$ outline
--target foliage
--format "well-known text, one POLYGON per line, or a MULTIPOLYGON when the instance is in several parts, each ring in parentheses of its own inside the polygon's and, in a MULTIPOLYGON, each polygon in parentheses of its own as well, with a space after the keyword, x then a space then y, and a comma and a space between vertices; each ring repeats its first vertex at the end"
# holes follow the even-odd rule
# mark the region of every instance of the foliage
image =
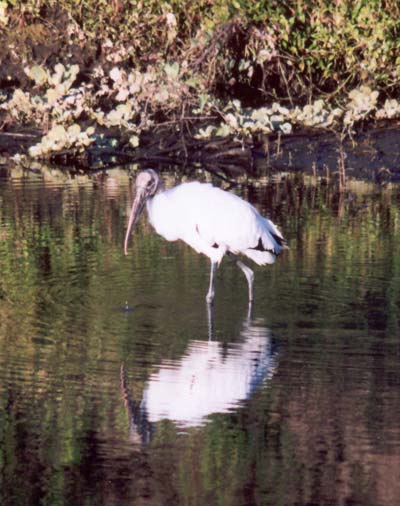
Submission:
POLYGON ((268 84, 274 75, 280 80, 276 91, 285 90, 288 98, 302 95, 310 99, 321 92, 335 93, 344 86, 348 90, 363 83, 388 91, 399 85, 398 54, 400 26, 399 19, 399 8, 397 2, 355 0, 348 2, 336 2, 325 0, 306 2, 240 2, 241 8, 250 14, 259 29, 251 31, 245 55, 252 64, 260 60, 260 52, 266 50, 275 51, 277 55, 270 58, 272 65, 264 65, 262 70, 263 78, 268 84))
MULTIPOLYGON (((139 147, 141 133, 155 125, 157 114, 161 112, 175 111, 183 97, 190 101, 189 88, 180 78, 179 65, 165 65, 157 71, 153 69, 143 73, 136 71, 128 73, 117 67, 113 67, 108 76, 98 68, 99 90, 90 85, 82 84, 77 88, 72 87, 80 67, 74 66, 69 70, 59 63, 53 74, 38 65, 24 70, 43 90, 42 94, 33 96, 19 89, 15 90, 10 100, 0 104, 0 109, 8 111, 10 115, 19 121, 34 121, 40 126, 46 117, 50 130, 39 143, 29 149, 30 156, 44 158, 57 151, 72 148, 79 150, 95 141, 95 126, 91 126, 84 131, 76 122, 85 117, 98 127, 115 128, 128 132, 130 147, 139 147), (104 110, 104 98, 107 98, 108 110, 104 110), (159 88, 160 82, 164 85, 159 88)), ((206 95, 201 95, 198 102, 192 96, 192 111, 194 116, 215 113, 221 118, 220 123, 199 127, 194 137, 201 139, 232 136, 244 138, 260 133, 266 134, 276 131, 286 134, 291 133, 296 126, 319 128, 335 127, 350 131, 356 123, 367 118, 386 119, 400 116, 400 103, 394 99, 387 99, 382 107, 378 108, 378 92, 365 86, 351 91, 342 107, 331 108, 321 99, 303 107, 287 108, 275 101, 270 107, 253 108, 243 107, 239 100, 233 100, 226 103, 206 95)), ((101 135, 97 135, 100 143, 101 135)))
POLYGON ((356 123, 370 119, 394 118, 400 116, 400 105, 395 99, 400 89, 400 19, 398 2, 391 0, 337 2, 330 0, 289 0, 285 2, 271 1, 237 0, 230 2, 204 0, 159 2, 155 1, 116 1, 64 0, 56 3, 49 0, 27 1, 7 0, 0 3, 0 57, 5 62, 0 69, 0 82, 7 95, 0 97, 0 121, 5 122, 35 122, 48 128, 61 124, 66 128, 77 121, 108 128, 118 127, 127 130, 134 146, 139 144, 141 132, 163 121, 176 121, 188 115, 220 117, 222 122, 203 127, 196 135, 245 135, 276 130, 288 133, 297 125, 351 130, 356 123))
POLYGON ((90 127, 85 131, 81 131, 79 124, 73 124, 66 129, 61 125, 54 126, 42 139, 39 143, 29 148, 29 153, 31 157, 44 157, 49 153, 56 151, 58 151, 72 147, 76 150, 82 149, 90 145, 95 140, 91 136, 94 132, 94 128, 90 127))
POLYGON ((270 107, 253 108, 243 107, 239 100, 230 101, 224 106, 218 101, 210 102, 222 117, 222 121, 217 125, 211 125, 199 128, 196 138, 209 138, 213 136, 224 137, 230 135, 235 135, 243 138, 258 133, 280 132, 286 134, 291 133, 295 127, 330 128, 340 129, 345 133, 351 133, 355 125, 365 119, 388 119, 400 117, 400 103, 395 99, 387 99, 382 107, 378 107, 378 101, 379 93, 366 86, 362 86, 351 91, 341 107, 332 108, 330 104, 321 99, 301 107, 297 106, 293 108, 285 107, 274 101, 270 107))
POLYGON ((45 25, 50 21, 68 18, 67 34, 68 45, 84 47, 91 42, 98 46, 104 60, 114 63, 129 63, 140 69, 146 62, 172 58, 184 62, 196 70, 205 70, 211 87, 223 83, 236 89, 238 83, 247 83, 254 89, 260 85, 264 96, 303 97, 309 100, 324 92, 336 93, 345 80, 345 88, 350 89, 364 83, 389 92, 399 86, 399 42, 400 28, 398 3, 393 0, 354 0, 347 2, 290 0, 285 2, 245 0, 231 2, 200 0, 188 2, 173 0, 164 3, 153 0, 145 2, 134 0, 127 2, 118 1, 63 0, 55 5, 48 0, 22 2, 8 0, 8 9, 3 11, 3 17, 8 20, 7 27, 12 30, 19 26, 45 25))

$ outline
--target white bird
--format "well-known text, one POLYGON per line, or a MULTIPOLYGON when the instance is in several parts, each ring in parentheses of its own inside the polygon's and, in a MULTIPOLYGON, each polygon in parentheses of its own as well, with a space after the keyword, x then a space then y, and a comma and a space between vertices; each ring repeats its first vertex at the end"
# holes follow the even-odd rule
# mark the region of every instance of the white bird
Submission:
POLYGON ((228 254, 236 263, 246 276, 249 290, 249 301, 253 302, 253 288, 254 272, 235 255, 244 254, 259 265, 272 264, 283 249, 287 248, 285 239, 275 225, 268 219, 261 216, 254 206, 235 195, 208 184, 196 182, 184 183, 165 191, 157 173, 151 168, 138 173, 136 180, 136 195, 133 203, 125 238, 124 250, 127 255, 129 237, 146 203, 149 220, 155 231, 169 241, 183 240, 196 251, 209 257, 211 261, 210 283, 206 299, 210 305, 214 300, 214 274, 224 255, 228 254))

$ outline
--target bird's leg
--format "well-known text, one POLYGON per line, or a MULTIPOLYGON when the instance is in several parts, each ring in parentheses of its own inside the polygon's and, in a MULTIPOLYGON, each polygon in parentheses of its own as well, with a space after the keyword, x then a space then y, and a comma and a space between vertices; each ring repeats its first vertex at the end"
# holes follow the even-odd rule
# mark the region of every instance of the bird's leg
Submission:
POLYGON ((249 301, 250 305, 252 303, 254 298, 253 295, 254 272, 240 260, 237 256, 230 252, 228 252, 229 257, 235 261, 237 265, 242 271, 247 279, 249 291, 249 301))
POLYGON ((250 305, 252 303, 254 298, 253 296, 254 272, 247 266, 241 261, 239 260, 240 259, 236 260, 236 263, 241 270, 242 270, 246 277, 248 283, 249 293, 249 301, 250 305))
POLYGON ((214 338, 214 322, 213 305, 208 303, 207 306, 208 329, 208 333, 209 341, 212 341, 214 338))
POLYGON ((206 298, 206 300, 208 304, 212 304, 214 297, 214 274, 216 269, 217 263, 215 262, 211 262, 210 279, 209 289, 206 298))
POLYGON ((250 299, 248 305, 248 309, 247 318, 249 322, 251 322, 253 314, 253 301, 254 300, 250 299))

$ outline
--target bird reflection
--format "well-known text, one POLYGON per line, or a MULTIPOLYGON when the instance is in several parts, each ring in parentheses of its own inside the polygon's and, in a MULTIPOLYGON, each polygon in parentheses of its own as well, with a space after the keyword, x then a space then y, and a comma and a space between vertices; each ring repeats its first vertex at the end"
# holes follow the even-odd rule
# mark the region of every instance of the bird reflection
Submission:
POLYGON ((121 386, 124 394, 125 404, 129 415, 131 439, 135 442, 149 442, 156 423, 167 418, 181 428, 197 427, 205 423, 208 416, 214 413, 226 413, 231 411, 251 396, 252 392, 265 380, 273 375, 276 363, 276 354, 272 343, 271 332, 265 325, 263 319, 252 319, 251 306, 242 324, 239 339, 225 346, 213 338, 213 313, 208 307, 208 319, 209 337, 208 341, 194 340, 190 342, 185 354, 178 360, 163 359, 157 371, 151 374, 143 390, 141 401, 137 402, 133 400, 128 387, 123 366, 121 370, 121 386))

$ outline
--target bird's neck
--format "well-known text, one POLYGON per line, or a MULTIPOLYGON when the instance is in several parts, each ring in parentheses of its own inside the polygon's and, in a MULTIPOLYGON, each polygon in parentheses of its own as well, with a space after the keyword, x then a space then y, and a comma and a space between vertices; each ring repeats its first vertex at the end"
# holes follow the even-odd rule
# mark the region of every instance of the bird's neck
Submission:
POLYGON ((158 181, 157 188, 155 195, 159 194, 163 192, 164 192, 165 188, 163 181, 161 181, 161 179, 158 181))

